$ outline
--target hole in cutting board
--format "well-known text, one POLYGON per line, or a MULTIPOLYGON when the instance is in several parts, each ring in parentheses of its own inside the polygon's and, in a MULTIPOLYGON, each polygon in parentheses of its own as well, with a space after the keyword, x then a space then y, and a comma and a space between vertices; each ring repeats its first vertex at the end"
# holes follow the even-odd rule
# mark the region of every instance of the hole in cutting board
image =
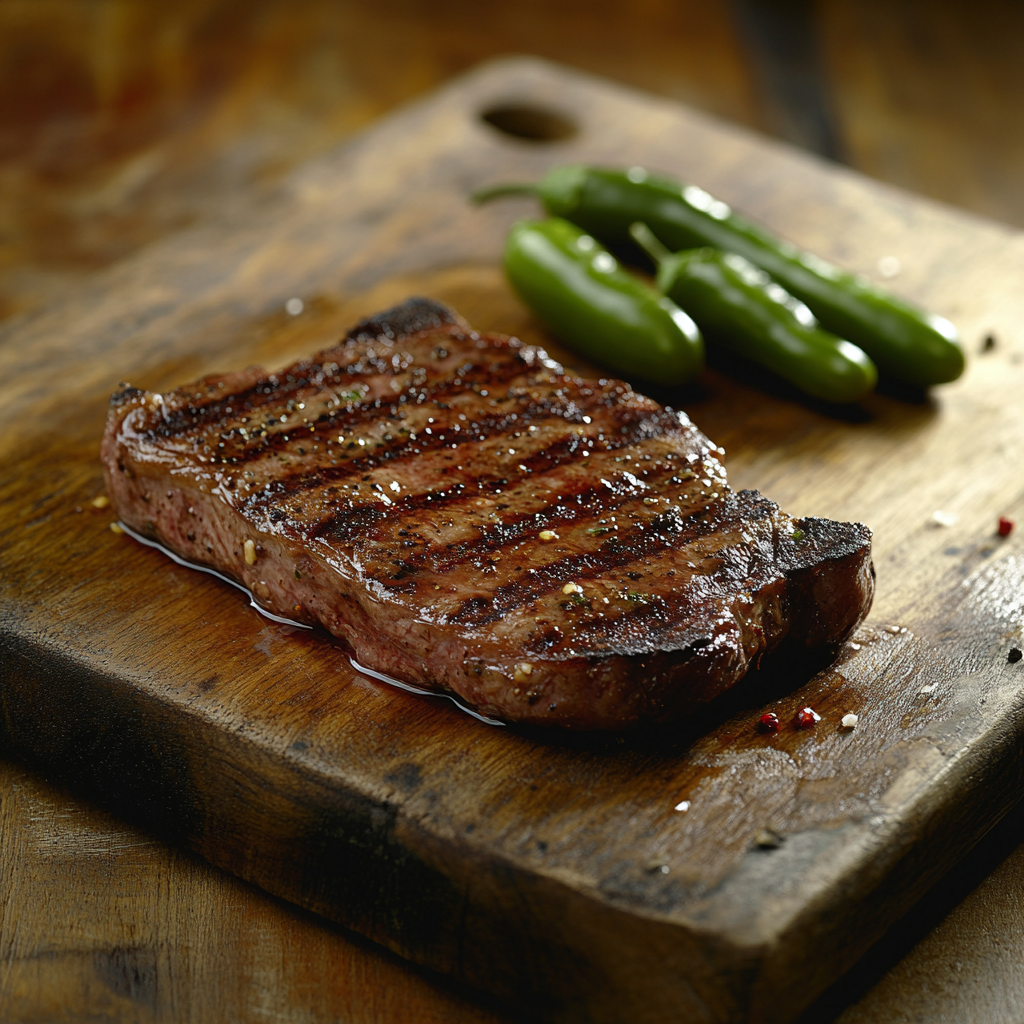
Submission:
POLYGON ((565 115, 544 107, 528 103, 505 103, 485 109, 480 115, 482 120, 497 130, 507 135, 533 142, 550 142, 568 138, 576 134, 578 130, 577 124, 565 115))

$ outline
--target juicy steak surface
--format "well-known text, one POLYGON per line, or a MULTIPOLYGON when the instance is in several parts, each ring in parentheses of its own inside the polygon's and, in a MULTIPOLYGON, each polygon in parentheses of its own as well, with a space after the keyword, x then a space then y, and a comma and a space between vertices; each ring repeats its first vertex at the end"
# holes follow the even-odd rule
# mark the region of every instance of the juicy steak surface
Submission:
POLYGON ((341 343, 276 374, 257 368, 205 379, 164 395, 126 387, 113 395, 101 452, 109 493, 122 522, 195 562, 205 563, 241 581, 270 612, 322 626, 348 643, 359 663, 407 682, 458 695, 474 708, 506 720, 584 729, 619 729, 645 721, 672 721, 735 684, 758 658, 785 640, 808 648, 839 644, 865 616, 874 592, 869 530, 864 525, 791 518, 758 492, 730 490, 718 449, 683 414, 642 397, 621 381, 570 376, 542 350, 503 336, 477 333, 451 311, 429 300, 415 299, 357 325, 341 343))

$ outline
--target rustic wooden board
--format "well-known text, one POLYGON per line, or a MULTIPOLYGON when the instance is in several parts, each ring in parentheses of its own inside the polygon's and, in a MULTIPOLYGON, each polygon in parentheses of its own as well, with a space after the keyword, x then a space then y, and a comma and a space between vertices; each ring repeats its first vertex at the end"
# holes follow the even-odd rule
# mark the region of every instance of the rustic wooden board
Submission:
POLYGON ((671 105, 536 61, 490 64, 296 175, 273 199, 153 247, 51 310, 10 325, 1 336, 0 623, 4 748, 91 792, 122 813, 266 888, 356 929, 409 957, 555 1020, 790 1020, 837 976, 1016 800, 1021 773, 1024 663, 1007 663, 1007 647, 1020 643, 1024 563, 1017 537, 994 538, 997 515, 1024 515, 1020 466, 1024 241, 1016 234, 893 192, 671 105), (263 621, 235 591, 106 529, 112 516, 89 503, 102 489, 97 453, 106 397, 119 378, 144 388, 168 388, 202 373, 259 361, 279 365, 333 339, 357 317, 418 291, 451 303, 477 326, 549 343, 505 287, 496 264, 507 224, 532 206, 516 200, 477 211, 464 202, 470 188, 500 179, 536 177, 552 163, 576 160, 645 163, 692 179, 826 256, 869 274, 883 255, 903 262, 894 287, 957 321, 972 345, 990 329, 1000 342, 957 383, 930 396, 877 396, 844 418, 710 371, 702 388, 675 398, 726 451, 732 484, 760 488, 792 512, 864 520, 875 529, 879 589, 872 620, 833 666, 813 676, 801 666, 750 682, 675 736, 618 739, 541 737, 482 725, 441 700, 412 697, 354 673, 340 645, 263 621), (545 143, 507 137, 480 120, 479 112, 504 102, 556 109, 579 126, 574 137, 545 143), (763 737, 752 726, 766 707, 785 719, 808 702, 825 716, 816 730, 763 737), (765 827, 786 838, 778 849, 758 849, 753 838, 765 827), (938 508, 960 517, 948 530, 930 522, 938 508), (862 715, 855 732, 837 729, 844 711, 862 715), (289 318, 282 303, 298 294, 307 311, 289 318))

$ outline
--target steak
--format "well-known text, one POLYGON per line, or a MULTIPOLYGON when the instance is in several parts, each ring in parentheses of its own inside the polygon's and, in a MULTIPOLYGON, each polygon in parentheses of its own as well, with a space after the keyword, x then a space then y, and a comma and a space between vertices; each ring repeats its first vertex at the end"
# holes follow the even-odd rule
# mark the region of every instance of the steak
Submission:
POLYGON ((409 683, 455 695, 482 713, 513 721, 580 729, 613 729, 676 720, 735 684, 760 657, 783 643, 822 649, 844 641, 864 616, 874 595, 869 530, 863 525, 789 516, 754 490, 731 491, 718 449, 684 415, 638 394, 622 381, 570 376, 541 349, 508 337, 477 333, 449 309, 429 300, 414 299, 357 325, 339 344, 275 374, 258 367, 202 380, 165 395, 124 387, 113 395, 101 452, 112 505, 127 526, 241 582, 267 611, 327 628, 346 642, 362 665, 409 683))

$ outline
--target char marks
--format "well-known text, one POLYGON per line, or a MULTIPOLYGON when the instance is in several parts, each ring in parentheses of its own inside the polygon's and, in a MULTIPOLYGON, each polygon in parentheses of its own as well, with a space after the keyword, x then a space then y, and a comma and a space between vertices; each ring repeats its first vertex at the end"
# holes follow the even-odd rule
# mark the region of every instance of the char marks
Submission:
MULTIPOLYGON (((329 392, 346 404, 345 413, 355 413, 352 424, 373 419, 384 405, 436 401, 489 385, 497 387, 533 370, 534 349, 525 349, 514 338, 472 353, 473 359, 466 359, 466 347, 452 345, 453 353, 437 345, 416 359, 416 346, 398 347, 385 337, 372 344, 350 339, 312 359, 295 364, 282 374, 259 374, 255 380, 246 374, 207 378, 172 395, 161 419, 150 425, 150 440, 176 440, 220 425, 237 437, 237 424, 243 414, 252 415, 284 409, 318 393, 329 392), (396 392, 391 383, 404 375, 410 379, 396 392), (375 390, 382 392, 366 403, 361 400, 375 390), (234 390, 226 383, 240 377, 234 390)), ((320 417, 332 427, 336 421, 329 413, 320 417)))
MULTIPOLYGON (((562 493, 531 511, 508 515, 503 504, 501 521, 481 524, 475 536, 431 547, 404 559, 400 579, 423 570, 440 575, 450 572, 467 563, 475 564, 484 557, 504 552, 518 543, 537 537, 542 530, 555 531, 569 527, 580 530, 603 519, 613 519, 628 503, 634 503, 642 496, 642 490, 625 486, 587 486, 587 478, 581 477, 575 482, 576 490, 560 486, 562 493)), ((389 515, 381 517, 380 523, 397 531, 399 523, 407 523, 419 511, 447 509, 453 517, 473 511, 469 502, 482 494, 496 494, 500 489, 495 485, 506 482, 501 477, 477 481, 478 489, 472 492, 469 484, 456 484, 435 495, 420 495, 400 501, 389 515)), ((654 475, 644 480, 646 486, 656 486, 676 472, 676 466, 663 463, 654 475)), ((617 526, 593 526, 589 532, 596 537, 619 533, 617 526)), ((357 536, 356 528, 346 523, 343 529, 347 540, 357 536)), ((504 492, 513 507, 521 502, 517 494, 504 492)), ((543 483, 523 480, 519 483, 533 485, 543 483)), ((379 532, 372 539, 381 540, 379 532)), ((336 526, 328 528, 333 535, 336 526)))
POLYGON ((670 508, 645 528, 607 539, 595 550, 571 554, 548 563, 495 590, 493 597, 485 604, 474 598, 465 602, 450 616, 451 621, 479 627, 495 622, 526 604, 563 587, 565 583, 592 580, 615 571, 627 572, 629 566, 672 548, 683 548, 700 538, 722 530, 724 524, 737 524, 744 518, 753 521, 770 517, 776 506, 757 495, 755 500, 741 498, 729 492, 710 505, 699 515, 683 515, 677 507, 670 508))
MULTIPOLYGON (((396 390, 389 385, 408 372, 410 365, 381 360, 380 365, 366 366, 364 358, 348 365, 344 371, 328 372, 335 363, 307 364, 308 374, 263 377, 253 386, 225 394, 217 385, 211 386, 207 401, 201 403, 193 390, 171 396, 186 403, 167 410, 162 419, 150 425, 146 439, 156 443, 196 438, 219 427, 213 455, 216 463, 243 465, 270 454, 286 452, 302 443, 321 443, 338 431, 348 434, 387 418, 399 425, 410 411, 430 403, 446 409, 450 400, 481 387, 484 381, 495 387, 523 377, 532 370, 514 351, 508 357, 488 365, 464 361, 457 376, 445 375, 444 367, 433 367, 421 374, 411 372, 409 381, 396 390), (299 402, 323 405, 325 399, 329 406, 312 420, 300 417, 299 402), (255 424, 250 422, 262 414, 265 418, 255 424)), ((506 393, 502 402, 517 397, 506 393)), ((499 423, 501 416, 486 418, 499 423)))
POLYGON ((350 340, 375 340, 381 338, 392 340, 401 337, 451 327, 469 330, 467 325, 451 309, 431 299, 420 297, 411 297, 402 303, 374 316, 361 320, 347 335, 350 340))
MULTIPOLYGON (((553 470, 564 469, 569 459, 582 456, 582 450, 602 454, 623 450, 658 436, 657 426, 666 426, 681 433, 678 418, 673 416, 660 425, 651 416, 644 416, 621 428, 621 432, 599 442, 600 448, 587 448, 588 436, 573 433, 556 439, 543 447, 517 457, 510 470, 482 469, 476 465, 436 468, 445 473, 446 486, 438 490, 425 490, 388 500, 395 506, 392 514, 397 518, 427 507, 438 509, 460 499, 470 490, 475 497, 500 494, 510 483, 510 473, 518 478, 533 477, 534 486, 543 487, 543 476, 553 470)), ((391 470, 398 471, 400 461, 421 460, 433 454, 479 445, 497 435, 508 435, 509 417, 504 415, 473 423, 471 432, 452 436, 439 432, 405 439, 363 456, 353 455, 342 464, 282 474, 263 491, 247 499, 246 505, 254 509, 286 499, 295 499, 304 493, 356 480, 387 464, 391 470)), ((340 540, 348 534, 342 511, 331 519, 308 527, 310 537, 332 534, 340 540)), ((482 455, 484 461, 494 464, 489 452, 460 452, 459 457, 467 463, 476 455, 482 455)), ((589 487, 570 498, 597 491, 589 487)), ((514 425, 525 426, 530 422, 524 418, 514 425)))

